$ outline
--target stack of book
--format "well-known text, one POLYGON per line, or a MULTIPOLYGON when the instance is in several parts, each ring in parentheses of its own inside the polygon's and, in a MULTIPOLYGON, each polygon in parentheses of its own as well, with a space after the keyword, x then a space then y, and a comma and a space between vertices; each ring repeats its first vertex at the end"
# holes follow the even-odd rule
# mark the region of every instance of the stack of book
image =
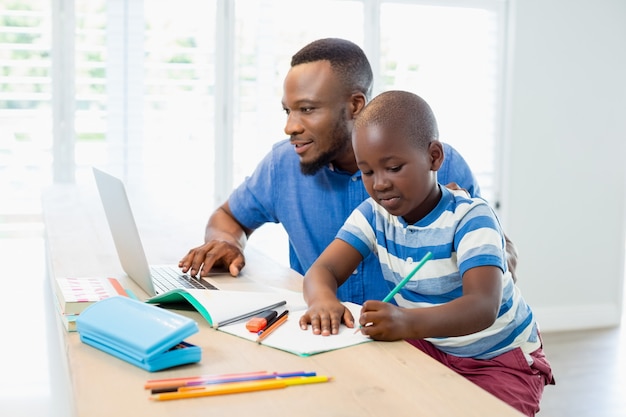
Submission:
POLYGON ((127 296, 127 293, 118 280, 114 278, 94 277, 57 277, 53 279, 53 292, 55 296, 55 306, 65 327, 69 331, 76 331, 76 319, 81 312, 91 305, 103 299, 118 295, 127 296))

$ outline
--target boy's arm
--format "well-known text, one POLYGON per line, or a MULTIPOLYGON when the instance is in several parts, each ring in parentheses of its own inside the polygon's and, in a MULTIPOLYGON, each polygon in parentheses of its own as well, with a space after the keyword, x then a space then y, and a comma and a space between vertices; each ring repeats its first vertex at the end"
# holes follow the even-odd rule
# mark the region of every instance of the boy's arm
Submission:
POLYGON ((305 274, 303 285, 304 298, 309 308, 300 320, 300 325, 303 330, 307 329, 310 322, 314 334, 320 334, 324 335, 337 334, 342 321, 349 327, 354 327, 354 320, 350 311, 343 306, 336 296, 337 289, 352 273, 363 259, 360 253, 350 245, 342 240, 336 238, 324 251, 305 274))
POLYGON ((502 272, 500 268, 492 266, 483 266, 470 269, 463 275, 463 296, 444 304, 427 308, 402 308, 378 301, 367 301, 363 307, 359 322, 363 327, 362 332, 377 340, 422 339, 432 337, 446 337, 461 336, 478 332, 492 325, 496 319, 500 306, 502 286, 502 272))

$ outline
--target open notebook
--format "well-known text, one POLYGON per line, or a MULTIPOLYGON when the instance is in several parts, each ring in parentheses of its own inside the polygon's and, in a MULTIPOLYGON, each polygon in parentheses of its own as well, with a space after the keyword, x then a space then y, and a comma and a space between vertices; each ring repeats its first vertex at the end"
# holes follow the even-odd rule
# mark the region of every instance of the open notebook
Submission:
MULTIPOLYGON (((250 332, 246 327, 247 321, 256 314, 266 310, 275 310, 279 314, 288 309, 288 319, 260 342, 260 344, 301 356, 309 356, 372 341, 373 340, 352 328, 341 325, 339 334, 328 336, 314 335, 310 329, 302 330, 299 326, 299 320, 307 308, 302 293, 285 290, 277 290, 273 292, 219 291, 184 290, 180 289, 156 296, 146 301, 167 308, 186 308, 180 304, 186 304, 199 312, 210 325, 220 331, 249 340, 254 343, 258 338, 258 333, 250 332)), ((355 318, 359 317, 362 306, 347 302, 343 304, 349 308, 355 318)))
MULTIPOLYGON (((287 321, 278 327, 267 337, 260 342, 263 345, 305 357, 330 351, 345 348, 363 343, 370 342, 374 340, 359 332, 355 332, 355 328, 349 328, 342 324, 338 334, 329 336, 313 335, 310 325, 308 330, 302 330, 299 325, 299 321, 307 308, 301 293, 282 293, 287 302, 285 306, 276 309, 280 314, 285 308, 289 310, 287 321)), ((230 325, 220 326, 218 330, 255 342, 258 338, 258 334, 247 330, 245 320, 230 325)), ((350 302, 342 303, 348 308, 356 319, 360 316, 361 306, 350 302)))
POLYGON ((244 321, 264 311, 275 309, 285 306, 288 298, 293 296, 291 291, 276 290, 271 292, 241 291, 230 291, 226 290, 216 291, 207 291, 195 289, 174 289, 150 298, 146 302, 170 309, 193 309, 199 312, 206 321, 214 328, 220 328, 226 324, 244 321))

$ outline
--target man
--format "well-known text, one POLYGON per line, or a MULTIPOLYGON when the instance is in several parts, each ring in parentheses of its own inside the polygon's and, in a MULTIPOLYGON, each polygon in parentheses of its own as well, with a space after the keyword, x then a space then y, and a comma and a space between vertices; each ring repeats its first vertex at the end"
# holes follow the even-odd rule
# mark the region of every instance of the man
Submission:
MULTIPOLYGON (((213 266, 224 266, 235 277, 245 265, 244 249, 247 239, 254 230, 268 222, 281 223, 289 236, 290 266, 303 275, 335 236, 352 210, 368 197, 362 183, 361 174, 357 167, 351 141, 351 133, 354 120, 369 100, 373 79, 370 63, 361 48, 348 40, 329 38, 315 41, 304 47, 292 57, 291 67, 284 81, 283 107, 287 116, 285 132, 290 138, 276 143, 255 170, 210 217, 206 227, 205 244, 191 250, 179 263, 182 270, 193 275, 207 276, 213 266)), ((360 304, 369 299, 382 299, 389 290, 382 276, 380 264, 375 256, 369 256, 339 289, 338 296, 342 301, 350 301, 360 304)), ((466 162, 451 146, 444 144, 445 160, 438 174, 442 184, 455 183, 473 196, 479 195, 479 188, 466 162)))

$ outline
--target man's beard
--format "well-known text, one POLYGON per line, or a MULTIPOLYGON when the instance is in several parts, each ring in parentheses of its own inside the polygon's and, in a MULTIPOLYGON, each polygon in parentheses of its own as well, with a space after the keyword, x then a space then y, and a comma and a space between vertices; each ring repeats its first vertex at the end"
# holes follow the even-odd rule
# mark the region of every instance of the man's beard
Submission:
POLYGON ((337 122, 333 130, 333 134, 331 138, 331 145, 330 149, 320 155, 314 160, 310 162, 300 162, 300 168, 303 175, 315 175, 319 170, 328 165, 339 156, 348 149, 351 139, 351 132, 348 130, 346 120, 341 117, 337 122))

